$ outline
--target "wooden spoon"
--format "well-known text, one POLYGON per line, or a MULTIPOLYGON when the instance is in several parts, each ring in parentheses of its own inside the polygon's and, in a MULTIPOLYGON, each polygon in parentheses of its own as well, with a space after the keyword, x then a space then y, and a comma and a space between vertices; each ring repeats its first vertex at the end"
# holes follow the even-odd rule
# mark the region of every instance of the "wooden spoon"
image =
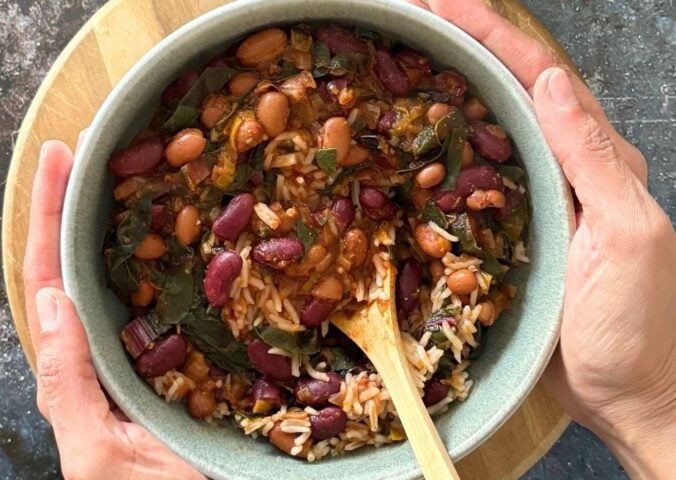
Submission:
POLYGON ((387 262, 383 288, 387 295, 387 299, 374 301, 350 316, 341 312, 334 314, 330 321, 335 325, 362 349, 378 372, 388 390, 424 476, 428 480, 444 480, 460 478, 417 390, 403 348, 395 310, 394 294, 396 271, 391 262, 387 262))

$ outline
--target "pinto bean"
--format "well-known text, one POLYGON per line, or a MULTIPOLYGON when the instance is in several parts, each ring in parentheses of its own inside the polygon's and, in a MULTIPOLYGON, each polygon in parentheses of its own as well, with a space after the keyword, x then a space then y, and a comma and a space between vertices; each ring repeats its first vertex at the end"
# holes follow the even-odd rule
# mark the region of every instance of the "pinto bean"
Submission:
POLYGON ((143 175, 149 173, 162 163, 164 159, 164 144, 161 138, 156 136, 146 138, 131 146, 116 153, 109 162, 109 168, 116 176, 124 178, 139 175, 143 175))
POLYGON ((481 101, 478 97, 472 97, 467 100, 463 106, 463 115, 469 120, 482 120, 488 116, 489 112, 487 108, 481 101))
POLYGON ((320 326, 329 317, 336 307, 336 302, 329 302, 316 299, 312 299, 305 305, 300 314, 300 323, 309 328, 315 328, 320 326))
POLYGON ((214 222, 212 226, 212 232, 219 236, 220 238, 234 242, 249 223, 253 214, 253 208, 256 201, 254 196, 249 193, 242 193, 237 195, 233 198, 225 209, 214 222))
POLYGON ((368 45, 355 37, 348 32, 338 27, 332 26, 325 26, 319 28, 316 33, 316 37, 318 41, 325 44, 332 55, 343 53, 357 53, 365 55, 369 53, 368 45))
POLYGON ((467 207, 472 210, 479 211, 488 208, 503 208, 505 205, 505 196, 502 192, 495 190, 475 190, 466 200, 467 207))
POLYGON ((176 237, 179 243, 184 246, 188 246, 194 243, 199 237, 201 229, 200 212, 194 205, 186 205, 178 214, 175 221, 175 229, 176 237))
POLYGON ((162 94, 162 103, 166 105, 172 102, 181 100, 199 80, 200 73, 195 70, 191 69, 184 72, 182 76, 177 79, 166 87, 162 94))
POLYGON ((269 137, 273 138, 285 131, 290 113, 289 100, 285 95, 276 91, 270 91, 261 96, 256 109, 256 117, 269 137))
POLYGON ((450 251, 451 247, 450 241, 437 233, 427 224, 421 223, 415 228, 415 238, 423 251, 428 255, 434 258, 440 259, 444 257, 444 255, 450 251))
POLYGON ((291 371, 291 359, 285 356, 267 353, 271 347, 261 339, 256 338, 249 343, 247 350, 249 359, 254 369, 272 379, 279 381, 288 381, 293 379, 291 371))
MULTIPOLYGON (((268 435, 272 444, 282 451, 290 455, 292 450, 295 446, 295 439, 298 434, 283 432, 279 422, 270 431, 268 435)), ((312 439, 308 439, 303 445, 301 451, 294 457, 306 459, 312 445, 312 439)))
POLYGON ((375 63, 374 70, 378 78, 386 89, 395 95, 400 96, 404 96, 410 91, 410 85, 408 77, 387 50, 383 49, 377 49, 375 53, 375 63))
POLYGON ((340 391, 341 385, 341 379, 339 374, 335 372, 328 372, 329 382, 308 377, 300 379, 297 383, 294 392, 296 400, 301 404, 313 407, 320 407, 328 404, 330 397, 340 391))
POLYGON ((259 414, 262 413, 267 413, 271 410, 280 407, 286 403, 286 395, 283 389, 273 381, 265 377, 257 378, 253 385, 252 390, 253 413, 259 414))
POLYGON ((133 305, 142 307, 146 307, 154 300, 155 290, 153 284, 149 281, 145 279, 141 279, 139 283, 139 287, 137 291, 131 294, 131 300, 133 305))
POLYGON ((253 254, 253 259, 258 262, 269 266, 276 269, 282 269, 287 265, 303 257, 305 252, 305 248, 303 244, 299 239, 291 237, 280 237, 278 238, 272 238, 261 242, 254 247, 253 254))
POLYGON ((470 140, 471 144, 479 154, 489 160, 499 163, 504 162, 510 158, 512 154, 512 144, 505 131, 498 125, 493 125, 479 120, 469 122, 474 129, 474 133, 470 140))
POLYGON ((253 67, 270 64, 283 54, 287 46, 288 40, 285 32, 277 28, 270 28, 256 33, 250 36, 241 43, 236 53, 237 57, 242 64, 249 67, 253 67))
POLYGON ((449 391, 449 387, 443 384, 440 379, 436 378, 432 378, 426 382, 424 389, 423 403, 428 407, 432 406, 438 403, 442 400, 447 396, 449 391))
POLYGON ((446 172, 444 165, 438 162, 434 162, 424 167, 416 174, 415 181, 420 188, 427 189, 431 188, 441 183, 445 176, 446 172))
POLYGON ((249 72, 245 72, 234 75, 228 83, 228 88, 230 92, 234 95, 239 96, 243 96, 254 88, 258 83, 260 79, 257 74, 249 72))
POLYGON ((319 411, 316 415, 311 415, 310 418, 312 437, 316 440, 324 440, 336 436, 344 430, 347 423, 347 415, 341 408, 334 406, 328 406, 319 411))
POLYGON ((163 375, 170 370, 182 366, 185 361, 187 349, 187 343, 181 334, 174 333, 157 340, 136 359, 136 368, 139 374, 146 378, 151 378, 163 375))
POLYGON ((312 296, 321 301, 339 301, 342 299, 344 291, 344 286, 342 280, 337 276, 329 276, 318 283, 312 291, 312 296))
POLYGON ((400 311, 405 315, 414 310, 418 303, 418 298, 422 281, 422 270, 419 262, 411 257, 403 261, 397 280, 396 299, 400 311))
POLYGON ((200 418, 206 418, 213 414, 216 407, 216 403, 213 391, 211 389, 201 388, 203 389, 196 390, 189 393, 187 399, 188 410, 193 417, 200 418))
POLYGON ((343 197, 335 200, 330 211, 337 220, 339 225, 339 229, 341 233, 351 225, 355 216, 355 209, 353 203, 349 198, 343 197))
POLYGON ((444 275, 445 271, 445 266, 440 261, 436 260, 429 263, 428 268, 429 272, 432 277, 433 281, 436 282, 444 275))
POLYGON ((343 240, 344 249, 343 250, 343 255, 347 258, 350 263, 352 268, 358 268, 365 262, 368 251, 368 240, 363 230, 356 228, 347 232, 343 240))
POLYGON ((447 104, 443 103, 434 103, 427 111, 426 117, 430 125, 435 125, 437 122, 450 113, 453 108, 447 104))
POLYGON ((364 187, 360 189, 359 200, 363 210, 368 216, 375 220, 393 220, 396 216, 397 208, 393 201, 384 193, 380 190, 374 187, 364 187))
POLYGON ((153 260, 161 257, 167 252, 167 246, 164 240, 160 235, 153 233, 149 233, 137 247, 134 252, 134 256, 143 260, 153 260))
POLYGON ((343 161, 338 165, 343 166, 351 166, 358 165, 368 160, 370 156, 370 152, 365 148, 358 145, 355 145, 350 147, 347 155, 343 161))
POLYGON ((231 108, 231 102, 226 96, 218 94, 219 95, 209 95, 204 101, 202 105, 202 112, 200 118, 202 124, 208 129, 213 128, 219 120, 223 118, 225 114, 229 112, 231 108))
POLYGON ((350 150, 351 136, 351 130, 347 120, 343 117, 331 117, 325 121, 320 131, 320 144, 322 148, 329 149, 336 149, 336 161, 340 166, 345 160, 350 150))
POLYGON ((461 163, 461 167, 466 167, 474 163, 474 151, 472 147, 470 142, 465 142, 462 153, 461 163))
POLYGON ((468 269, 461 269, 452 273, 447 279, 447 286, 452 292, 458 295, 468 295, 477 288, 478 282, 474 273, 468 269))
POLYGON ((206 297, 210 304, 219 307, 224 306, 230 298, 230 291, 232 283, 240 273, 243 265, 242 259, 237 252, 230 250, 226 250, 220 252, 214 256, 208 264, 204 279, 204 292, 206 297))
POLYGON ((488 165, 472 165, 467 168, 461 169, 457 179, 456 186, 454 193, 464 199, 477 190, 496 190, 501 191, 504 187, 500 175, 488 165))
POLYGON ((201 130, 193 128, 189 128, 180 131, 175 135, 165 149, 165 155, 169 164, 173 166, 178 167, 195 160, 199 158, 205 150, 206 144, 206 140, 203 135, 201 130))
POLYGON ((238 153, 246 152, 260 144, 263 140, 265 132, 262 126, 258 121, 251 119, 246 119, 236 129, 234 133, 235 138, 234 139, 235 148, 238 153))

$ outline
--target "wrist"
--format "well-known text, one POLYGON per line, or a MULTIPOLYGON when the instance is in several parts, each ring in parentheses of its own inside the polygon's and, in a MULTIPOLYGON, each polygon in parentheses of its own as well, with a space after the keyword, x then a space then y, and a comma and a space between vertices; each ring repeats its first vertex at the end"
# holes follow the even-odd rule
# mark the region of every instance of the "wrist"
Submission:
POLYGON ((592 429, 614 453, 632 478, 668 478, 676 472, 676 451, 672 445, 676 437, 676 382, 665 382, 661 391, 625 399, 618 399, 602 418, 597 418, 592 429))

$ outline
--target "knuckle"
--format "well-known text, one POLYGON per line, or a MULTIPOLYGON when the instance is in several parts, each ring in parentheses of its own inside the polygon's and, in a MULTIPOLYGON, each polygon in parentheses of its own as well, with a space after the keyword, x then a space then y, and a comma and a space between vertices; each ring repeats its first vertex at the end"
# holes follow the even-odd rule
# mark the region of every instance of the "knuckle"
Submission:
POLYGON ((60 388, 62 383, 61 379, 63 368, 63 363, 57 355, 49 352, 43 351, 38 360, 38 375, 41 392, 44 393, 44 400, 48 402, 52 399, 59 395, 60 388))
POLYGON ((583 145, 586 150, 591 153, 602 158, 616 158, 617 152, 614 143, 603 129, 600 124, 590 117, 584 123, 582 127, 582 134, 584 141, 583 145))

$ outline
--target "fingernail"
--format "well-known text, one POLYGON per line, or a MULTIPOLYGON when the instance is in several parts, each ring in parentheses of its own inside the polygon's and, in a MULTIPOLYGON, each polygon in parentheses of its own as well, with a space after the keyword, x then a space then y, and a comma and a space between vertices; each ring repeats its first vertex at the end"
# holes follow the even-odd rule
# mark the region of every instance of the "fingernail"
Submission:
POLYGON ((571 83, 566 72, 561 69, 557 69, 550 75, 547 86, 547 92, 549 97, 555 105, 561 108, 569 107, 578 104, 579 101, 575 94, 571 83))
POLYGON ((48 290, 44 289, 38 292, 36 296, 36 307, 41 331, 53 330, 57 326, 58 308, 58 301, 48 290))

